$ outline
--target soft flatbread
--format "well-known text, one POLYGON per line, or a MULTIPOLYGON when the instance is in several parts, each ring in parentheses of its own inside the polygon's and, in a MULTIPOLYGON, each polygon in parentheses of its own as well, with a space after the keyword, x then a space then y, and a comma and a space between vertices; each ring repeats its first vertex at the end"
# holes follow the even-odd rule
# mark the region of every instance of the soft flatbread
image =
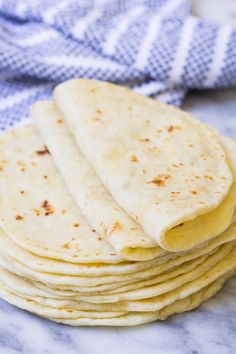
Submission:
POLYGON ((75 263, 118 263, 124 260, 116 254, 114 249, 95 232, 86 221, 67 189, 48 151, 36 130, 33 126, 24 126, 1 135, 0 140, 1 178, 0 223, 5 232, 18 244, 22 247, 41 256, 68 261, 75 263))
POLYGON ((235 194, 230 190, 233 178, 228 164, 226 155, 217 133, 181 110, 158 102, 133 92, 126 88, 99 81, 74 79, 63 83, 56 87, 54 94, 56 103, 83 153, 103 183, 118 203, 132 218, 138 222, 147 235, 157 242, 162 248, 172 251, 179 251, 191 248, 202 242, 214 237, 224 231, 231 223, 236 201, 235 194))
POLYGON ((117 253, 126 259, 140 261, 154 258, 165 253, 151 238, 147 236, 136 222, 130 218, 128 214, 119 206, 97 176, 86 159, 82 154, 76 142, 67 125, 63 119, 54 102, 46 101, 36 102, 31 109, 31 114, 34 119, 43 139, 64 179, 69 190, 76 200, 81 210, 89 222, 96 231, 111 243, 117 253))

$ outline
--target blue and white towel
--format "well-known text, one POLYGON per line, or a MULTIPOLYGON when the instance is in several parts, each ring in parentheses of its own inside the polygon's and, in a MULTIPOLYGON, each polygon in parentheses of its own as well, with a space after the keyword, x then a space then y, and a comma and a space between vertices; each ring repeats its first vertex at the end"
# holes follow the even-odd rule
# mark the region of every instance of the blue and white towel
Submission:
POLYGON ((218 25, 205 22, 191 15, 191 2, 187 0, 50 0, 0 0, 0 129, 5 129, 27 118, 29 105, 38 99, 49 98, 53 87, 59 82, 75 77, 82 77, 106 80, 126 85, 140 92, 173 104, 179 105, 188 89, 213 88, 228 87, 236 84, 236 28, 229 25, 218 25))

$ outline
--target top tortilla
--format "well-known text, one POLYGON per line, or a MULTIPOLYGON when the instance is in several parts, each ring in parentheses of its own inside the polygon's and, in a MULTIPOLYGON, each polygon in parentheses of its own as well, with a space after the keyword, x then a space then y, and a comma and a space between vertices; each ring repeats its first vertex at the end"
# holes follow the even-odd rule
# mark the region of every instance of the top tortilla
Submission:
POLYGON ((57 104, 76 139, 79 146, 100 179, 116 201, 141 227, 148 236, 154 240, 163 248, 170 251, 181 251, 192 248, 201 243, 220 234, 231 224, 235 203, 231 189, 233 178, 232 173, 223 148, 217 133, 179 109, 158 102, 135 93, 125 88, 108 83, 91 80, 81 80, 77 79, 64 82, 55 88, 54 95, 57 104))

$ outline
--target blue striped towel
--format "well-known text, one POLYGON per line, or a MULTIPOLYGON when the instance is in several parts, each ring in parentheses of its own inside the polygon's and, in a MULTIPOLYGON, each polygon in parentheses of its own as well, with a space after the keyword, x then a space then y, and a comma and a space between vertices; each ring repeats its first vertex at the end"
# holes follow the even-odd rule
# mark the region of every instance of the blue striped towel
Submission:
POLYGON ((38 99, 49 98, 53 87, 60 82, 73 77, 82 77, 106 80, 129 86, 137 91, 173 104, 179 105, 188 89, 229 87, 236 83, 236 29, 232 26, 207 23, 191 15, 191 3, 187 0, 35 0, 0 0, 0 129, 5 129, 28 118, 28 106, 38 99))

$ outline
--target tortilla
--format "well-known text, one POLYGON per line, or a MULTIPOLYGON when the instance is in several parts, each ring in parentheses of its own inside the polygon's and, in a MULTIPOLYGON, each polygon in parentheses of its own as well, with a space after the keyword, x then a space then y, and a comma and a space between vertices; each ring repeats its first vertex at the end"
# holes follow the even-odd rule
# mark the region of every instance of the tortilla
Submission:
MULTIPOLYGON (((42 274, 38 274, 38 277, 32 276, 32 274, 25 274, 20 271, 2 254, 1 255, 0 263, 2 267, 13 273, 23 276, 33 281, 39 281, 43 282, 47 285, 47 289, 50 289, 50 284, 55 284, 55 282, 61 282, 55 286, 58 288, 74 289, 73 298, 74 296, 78 300, 97 303, 112 302, 116 302, 122 300, 127 300, 144 299, 163 294, 174 289, 179 286, 194 279, 204 273, 209 268, 226 256, 232 248, 233 244, 231 243, 224 245, 218 250, 211 254, 200 257, 196 260, 187 262, 164 273, 149 279, 138 282, 136 286, 130 289, 130 285, 127 285, 117 293, 114 291, 105 291, 101 287, 99 292, 98 287, 86 289, 79 288, 71 284, 63 287, 61 284, 68 282, 68 279, 64 280, 63 279, 56 280, 55 277, 51 278, 47 275, 42 274)), ((73 279, 73 283, 79 282, 77 278, 73 279)), ((52 294, 54 291, 52 288, 52 294)))
POLYGON ((40 256, 24 249, 17 244, 0 229, 0 246, 8 255, 22 263, 33 270, 37 271, 63 274, 70 275, 75 275, 92 277, 96 276, 117 275, 127 274, 150 269, 157 265, 161 264, 167 261, 167 260, 176 258, 179 254, 169 254, 166 256, 157 258, 143 262, 124 262, 115 264, 99 263, 90 264, 82 263, 73 263, 40 256))
POLYGON ((170 251, 180 251, 189 249, 222 233, 231 223, 236 201, 235 194, 235 186, 231 189, 233 178, 225 153, 217 133, 181 110, 150 99, 119 86, 93 80, 79 80, 75 79, 63 83, 56 87, 54 94, 56 103, 83 153, 105 186, 117 202, 133 219, 137 221, 147 235, 157 242, 163 248, 170 251))
POLYGON ((98 295, 95 294, 85 295, 79 293, 75 294, 77 300, 95 303, 114 303, 119 301, 130 300, 139 300, 146 299, 161 295, 171 291, 182 285, 187 283, 206 273, 208 268, 212 267, 225 257, 229 253, 232 248, 232 245, 223 245, 220 251, 208 257, 204 262, 199 265, 194 269, 187 272, 183 272, 179 275, 175 277, 166 277, 166 282, 162 277, 159 283, 157 278, 156 284, 138 289, 131 290, 118 293, 104 294, 102 293, 98 295))
POLYGON ((113 282, 109 284, 109 279, 100 279, 98 276, 97 280, 89 278, 71 277, 63 275, 48 274, 33 272, 32 270, 28 269, 18 262, 0 252, 1 257, 0 261, 0 265, 4 268, 12 272, 24 277, 47 284, 46 286, 63 290, 70 289, 81 293, 85 293, 85 295, 93 293, 100 294, 100 293, 104 294, 107 290, 112 293, 116 293, 115 288, 118 292, 122 291, 123 287, 131 286, 131 284, 136 283, 132 286, 135 289, 142 287, 143 283, 146 284, 146 282, 156 283, 155 279, 160 277, 160 274, 164 273, 164 278, 168 279, 175 275, 175 273, 184 273, 186 270, 194 268, 203 262, 211 253, 216 252, 216 249, 208 254, 202 256, 192 261, 183 263, 183 266, 176 267, 171 264, 165 268, 158 274, 157 272, 155 276, 147 276, 147 278, 138 280, 131 276, 125 281, 113 280, 113 282))
POLYGON ((1 182, 0 223, 5 232, 19 245, 23 248, 39 255, 76 263, 118 263, 124 260, 115 253, 114 249, 95 232, 91 228, 83 216, 67 189, 47 149, 33 126, 24 126, 3 134, 0 139, 1 148, 0 159, 2 161, 1 182))
POLYGON ((158 296, 146 299, 138 300, 119 301, 115 303, 96 304, 78 301, 75 299, 71 299, 57 296, 57 295, 49 293, 45 290, 38 289, 34 282, 20 278, 17 276, 2 269, 0 271, 0 279, 8 290, 19 296, 35 301, 42 305, 59 308, 75 309, 79 310, 114 311, 156 311, 178 300, 197 292, 207 286, 229 273, 232 275, 235 271, 236 267, 236 247, 234 246, 230 252, 217 263, 199 277, 185 284, 178 286, 174 290, 158 296))
POLYGON ((191 252, 168 259, 167 257, 164 262, 160 262, 152 267, 148 269, 136 272, 125 274, 90 277, 70 275, 71 274, 59 274, 59 270, 54 274, 50 272, 37 272, 29 266, 14 258, 18 250, 11 247, 13 243, 5 236, 3 232, 0 238, 0 253, 2 256, 1 263, 3 267, 17 274, 37 280, 49 284, 46 286, 60 287, 61 290, 70 287, 71 289, 74 287, 82 292, 91 292, 109 290, 113 289, 113 293, 121 291, 128 284, 134 284, 130 287, 135 288, 142 287, 143 282, 145 283, 148 279, 159 276, 160 274, 170 272, 183 264, 185 266, 186 262, 196 259, 198 263, 198 258, 216 252, 219 246, 236 239, 236 224, 233 224, 226 232, 219 237, 214 239, 207 245, 191 252), (90 288, 94 286, 94 290, 90 288))
POLYGON ((118 253, 125 259, 138 261, 150 259, 165 253, 152 239, 147 236, 136 222, 130 218, 128 214, 118 205, 96 175, 78 147, 73 136, 70 132, 54 102, 45 101, 41 101, 32 106, 31 113, 42 136, 42 138, 50 152, 56 165, 64 179, 69 190, 76 200, 78 205, 91 226, 105 239, 109 239, 110 243, 118 253))
MULTIPOLYGON (((163 320, 175 313, 179 313, 190 310, 200 305, 204 301, 205 301, 214 295, 221 288, 223 284, 233 273, 229 272, 213 283, 209 286, 200 290, 196 293, 175 302, 159 311, 149 312, 131 312, 125 315, 106 319, 98 318, 75 318, 66 319, 61 316, 60 318, 52 317, 53 309, 49 307, 43 306, 34 301, 29 301, 12 293, 5 287, 3 283, 0 284, 0 294, 7 302, 44 317, 57 322, 68 324, 76 326, 81 325, 112 325, 121 326, 136 325, 153 321, 158 319, 163 320)), ((57 309, 58 314, 64 311, 59 309, 57 309)), ((76 310, 70 309, 72 314, 76 310)))
POLYGON ((24 266, 33 271, 47 273, 51 273, 70 275, 75 275, 93 277, 113 276, 109 279, 113 281, 119 279, 123 281, 129 279, 131 272, 134 279, 142 279, 151 275, 160 274, 165 269, 169 268, 169 261, 174 267, 185 262, 198 257, 209 252, 215 248, 236 238, 236 226, 235 222, 226 231, 206 244, 203 244, 196 249, 180 254, 175 253, 169 254, 165 257, 157 258, 151 261, 141 262, 129 262, 109 265, 107 264, 77 264, 41 257, 25 250, 16 244, 0 229, 0 249, 14 261, 18 261, 24 266))

